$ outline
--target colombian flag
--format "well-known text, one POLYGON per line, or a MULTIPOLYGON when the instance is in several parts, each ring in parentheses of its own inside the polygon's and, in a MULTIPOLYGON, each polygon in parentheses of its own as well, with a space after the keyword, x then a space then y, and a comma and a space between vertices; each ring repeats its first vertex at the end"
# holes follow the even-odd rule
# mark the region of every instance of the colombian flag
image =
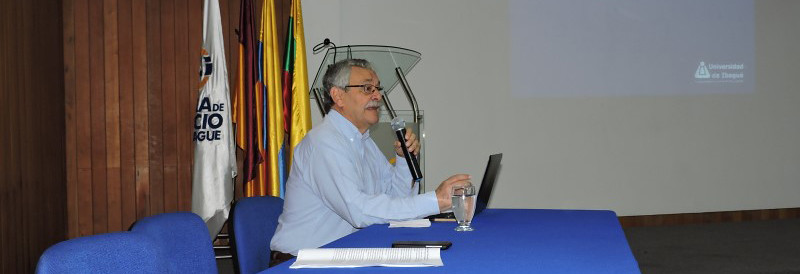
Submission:
POLYGON ((304 38, 304 34, 301 4, 301 0, 292 0, 291 13, 287 30, 286 43, 283 73, 283 88, 285 129, 289 134, 289 156, 286 163, 292 164, 292 152, 311 127, 309 90, 307 65, 304 38))

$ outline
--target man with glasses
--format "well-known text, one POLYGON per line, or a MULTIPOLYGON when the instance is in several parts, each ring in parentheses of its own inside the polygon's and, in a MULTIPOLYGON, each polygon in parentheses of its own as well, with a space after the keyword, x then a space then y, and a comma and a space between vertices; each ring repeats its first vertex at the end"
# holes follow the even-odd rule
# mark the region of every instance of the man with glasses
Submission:
MULTIPOLYGON (((390 164, 369 135, 369 127, 379 122, 379 110, 382 100, 380 81, 368 61, 360 59, 347 59, 331 65, 324 76, 326 116, 322 122, 311 130, 295 149, 291 171, 286 186, 286 196, 283 212, 271 243, 274 259, 278 252, 296 255, 299 249, 319 247, 369 225, 398 220, 417 219, 451 209, 450 189, 454 185, 461 185, 469 183, 470 176, 465 174, 454 175, 442 182, 436 190, 418 195, 418 185, 413 180, 405 160, 398 160, 394 166, 390 164)), ((415 155, 419 152, 419 143, 415 134, 407 128, 406 141, 409 151, 415 155)), ((404 157, 398 140, 395 145, 397 157, 404 157)))

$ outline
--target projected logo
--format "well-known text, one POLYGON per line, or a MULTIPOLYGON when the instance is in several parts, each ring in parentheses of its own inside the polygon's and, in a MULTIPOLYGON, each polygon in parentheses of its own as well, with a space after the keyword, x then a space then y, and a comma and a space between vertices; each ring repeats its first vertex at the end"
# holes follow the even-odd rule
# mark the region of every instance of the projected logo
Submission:
POLYGON ((709 71, 707 67, 703 61, 701 61, 695 73, 695 79, 707 79, 711 78, 709 71))
POLYGON ((744 63, 736 64, 737 63, 729 64, 720 64, 710 63, 706 64, 704 61, 700 61, 694 75, 695 82, 700 83, 742 83, 744 80, 744 63))

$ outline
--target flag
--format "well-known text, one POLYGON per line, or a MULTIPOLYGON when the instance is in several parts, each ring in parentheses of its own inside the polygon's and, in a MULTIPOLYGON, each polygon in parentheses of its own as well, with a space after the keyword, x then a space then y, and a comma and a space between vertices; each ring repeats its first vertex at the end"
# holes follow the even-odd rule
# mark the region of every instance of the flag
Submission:
POLYGON ((243 178, 245 195, 246 197, 266 195, 265 153, 262 139, 263 131, 263 89, 256 85, 260 74, 256 46, 252 0, 242 0, 240 6, 240 18, 238 32, 239 49, 238 54, 238 68, 233 118, 236 126, 236 143, 244 152, 243 178))
POLYGON ((192 211, 200 216, 207 224, 211 238, 214 239, 221 229, 228 217, 233 196, 233 179, 236 175, 236 161, 231 122, 229 90, 219 6, 217 0, 206 0, 204 6, 203 37, 200 88, 194 124, 193 142, 195 147, 194 154, 192 199, 192 211))
POLYGON ((286 177, 284 157, 285 150, 285 132, 283 114, 283 103, 281 83, 281 72, 277 42, 277 34, 275 8, 274 0, 264 0, 262 7, 262 19, 259 40, 260 71, 259 84, 266 94, 265 99, 266 110, 263 115, 266 122, 264 129, 264 148, 267 152, 266 156, 267 194, 271 196, 283 197, 283 189, 286 177))
POLYGON ((290 16, 287 31, 284 64, 283 85, 285 129, 289 136, 289 144, 287 164, 291 169, 292 157, 293 151, 311 127, 308 75, 301 4, 301 0, 292 0, 290 16))
POLYGON ((308 81, 302 23, 299 1, 292 2, 292 13, 287 34, 286 54, 282 68, 280 63, 277 39, 276 17, 274 0, 263 0, 260 29, 257 42, 253 40, 252 9, 251 0, 243 0, 240 14, 239 65, 239 72, 234 110, 234 117, 237 129, 237 143, 245 152, 245 182, 244 193, 246 197, 266 195, 284 197, 286 180, 288 175, 288 167, 291 162, 290 153, 310 128, 310 110, 308 92, 308 81))

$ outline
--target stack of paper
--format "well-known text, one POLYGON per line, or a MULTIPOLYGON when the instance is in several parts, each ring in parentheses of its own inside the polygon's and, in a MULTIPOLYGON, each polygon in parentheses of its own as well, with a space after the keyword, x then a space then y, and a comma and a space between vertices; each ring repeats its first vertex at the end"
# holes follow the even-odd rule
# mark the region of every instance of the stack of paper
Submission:
POLYGON ((389 226, 390 228, 405 227, 412 227, 419 228, 424 227, 428 227, 432 226, 430 220, 426 219, 416 219, 418 220, 398 221, 390 221, 389 226))
POLYGON ((300 249, 297 259, 289 268, 344 268, 374 266, 397 267, 416 267, 443 266, 439 248, 330 248, 326 249, 323 248, 319 249, 300 249))

